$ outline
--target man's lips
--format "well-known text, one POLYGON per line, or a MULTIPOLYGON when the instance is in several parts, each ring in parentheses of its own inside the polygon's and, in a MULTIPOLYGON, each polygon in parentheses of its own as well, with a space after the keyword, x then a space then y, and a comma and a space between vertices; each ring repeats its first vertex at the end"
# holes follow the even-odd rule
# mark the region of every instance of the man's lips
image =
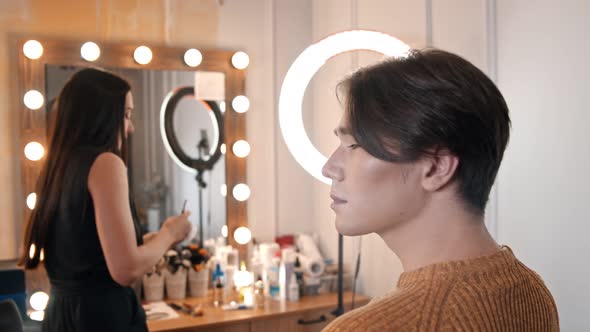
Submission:
POLYGON ((335 204, 343 204, 348 202, 345 199, 341 198, 335 194, 331 193, 330 196, 335 204))

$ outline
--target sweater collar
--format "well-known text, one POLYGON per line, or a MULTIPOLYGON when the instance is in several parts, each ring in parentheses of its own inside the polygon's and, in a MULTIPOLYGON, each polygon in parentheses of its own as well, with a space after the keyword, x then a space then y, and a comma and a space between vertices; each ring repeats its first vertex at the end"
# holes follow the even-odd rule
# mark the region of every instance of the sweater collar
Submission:
POLYGON ((508 246, 502 246, 500 250, 489 255, 458 261, 451 261, 432 264, 412 271, 402 273, 399 278, 397 288, 402 289, 408 288, 427 280, 435 281, 449 279, 461 275, 486 272, 484 271, 496 270, 516 264, 517 260, 512 251, 508 246))

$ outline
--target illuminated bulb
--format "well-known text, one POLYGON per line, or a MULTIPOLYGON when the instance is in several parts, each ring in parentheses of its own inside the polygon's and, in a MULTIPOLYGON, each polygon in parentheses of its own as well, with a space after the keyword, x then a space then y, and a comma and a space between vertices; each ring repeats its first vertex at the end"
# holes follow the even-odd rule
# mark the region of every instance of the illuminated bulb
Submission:
POLYGON ((225 101, 221 101, 219 107, 220 105, 220 109, 222 113, 225 113, 226 109, 226 105, 225 101))
POLYGON ((91 62, 97 60, 100 56, 100 49, 99 47, 96 43, 92 42, 87 42, 82 45, 81 50, 81 55, 84 60, 91 62))
POLYGON ((23 52, 27 58, 28 58, 33 60, 38 59, 42 56, 43 52, 43 48, 40 42, 39 42, 35 40, 28 40, 23 46, 23 52))
POLYGON ((31 320, 39 321, 43 321, 44 319, 44 311, 34 311, 30 313, 29 316, 31 320))
POLYGON ((228 229, 227 225, 223 225, 225 226, 222 226, 221 231, 223 237, 226 238, 228 237, 228 229))
POLYGON ((224 197, 228 196, 227 195, 227 186, 226 184, 222 184, 220 190, 221 195, 224 197))
POLYGON ((202 61, 202 55, 200 51, 196 49, 193 48, 186 51, 184 55, 184 60, 187 65, 191 67, 197 67, 202 61))
POLYGON ((37 197, 36 193, 31 193, 27 196, 26 201, 27 207, 31 210, 33 210, 35 208, 37 197))
POLYGON ((37 161, 41 159, 43 157, 44 153, 44 149, 42 145, 40 143, 36 142, 29 142, 25 147, 24 151, 25 155, 29 160, 33 161, 37 161))
POLYGON ((233 144, 232 149, 233 153, 238 157, 243 158, 249 155, 250 151, 250 146, 248 142, 244 140, 238 140, 233 144))
POLYGON ((152 51, 146 46, 138 46, 134 52, 134 57, 135 61, 139 64, 144 65, 148 64, 152 59, 152 51))
POLYGON ((249 64, 249 57, 245 52, 239 51, 241 52, 236 52, 232 57, 232 65, 237 69, 245 69, 249 64))
POLYGON ((245 268, 239 270, 234 273, 234 284, 235 286, 238 290, 244 287, 246 287, 252 285, 254 281, 253 275, 252 273, 245 270, 245 268))
POLYGON ((44 292, 40 291, 33 294, 32 293, 30 300, 30 304, 33 309, 38 311, 42 311, 46 309, 49 298, 49 296, 44 292))
POLYGON ((224 142, 220 147, 220 149, 221 153, 225 155, 226 151, 226 145, 224 142))
POLYGON ((248 243, 251 239, 251 231, 246 227, 242 226, 237 228, 234 232, 234 238, 237 243, 243 245, 248 243))
POLYGON ((245 184, 237 184, 233 189, 232 193, 233 193, 234 198, 239 201, 246 201, 250 196, 251 192, 249 187, 245 184))
POLYGON ((29 257, 31 260, 35 256, 36 248, 35 244, 33 244, 35 243, 31 244, 29 251, 29 257))
POLYGON ((40 254, 40 261, 44 261, 44 249, 41 249, 40 254))
POLYGON ((29 108, 29 109, 36 110, 42 107, 44 102, 44 98, 43 96, 39 91, 35 90, 30 90, 25 93, 23 100, 25 105, 25 106, 29 108))
POLYGON ((238 113, 244 113, 249 110, 250 104, 249 99, 242 95, 240 95, 235 97, 232 101, 232 106, 234 110, 238 113))

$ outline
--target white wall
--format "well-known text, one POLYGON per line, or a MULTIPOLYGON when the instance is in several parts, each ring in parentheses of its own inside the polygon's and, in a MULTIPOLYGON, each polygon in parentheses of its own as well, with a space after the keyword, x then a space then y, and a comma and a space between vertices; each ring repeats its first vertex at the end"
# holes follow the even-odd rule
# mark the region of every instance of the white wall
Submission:
POLYGON ((557 302, 562 331, 590 331, 590 302, 590 288, 588 282, 590 274, 590 244, 588 240, 590 208, 590 182, 586 174, 590 166, 590 151, 588 135, 590 119, 588 108, 588 88, 590 84, 590 68, 587 55, 590 51, 587 34, 590 29, 590 1, 528 1, 498 0, 498 84, 509 104, 513 124, 512 135, 499 178, 499 236, 501 241, 512 246, 516 255, 538 272, 548 285, 557 302))

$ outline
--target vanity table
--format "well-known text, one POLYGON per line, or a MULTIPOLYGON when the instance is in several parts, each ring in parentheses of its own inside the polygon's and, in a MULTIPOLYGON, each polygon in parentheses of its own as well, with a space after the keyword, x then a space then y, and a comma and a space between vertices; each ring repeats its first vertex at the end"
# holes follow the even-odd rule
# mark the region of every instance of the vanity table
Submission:
MULTIPOLYGON (((207 298, 190 298, 180 301, 166 301, 178 303, 184 302, 190 305, 202 304, 204 312, 203 316, 193 317, 179 312, 180 318, 148 321, 148 330, 154 332, 162 332, 166 331, 183 332, 194 331, 231 332, 298 331, 319 331, 335 318, 331 312, 337 307, 337 292, 327 294, 303 297, 297 302, 286 301, 282 304, 275 300, 267 300, 264 306, 252 309, 225 311, 218 307, 214 307, 211 300, 211 295, 207 298)), ((355 309, 369 303, 370 298, 356 293, 355 300, 355 309)), ((352 302, 352 292, 344 292, 345 313, 350 310, 352 302)))

